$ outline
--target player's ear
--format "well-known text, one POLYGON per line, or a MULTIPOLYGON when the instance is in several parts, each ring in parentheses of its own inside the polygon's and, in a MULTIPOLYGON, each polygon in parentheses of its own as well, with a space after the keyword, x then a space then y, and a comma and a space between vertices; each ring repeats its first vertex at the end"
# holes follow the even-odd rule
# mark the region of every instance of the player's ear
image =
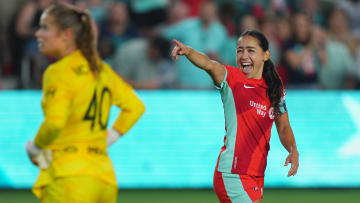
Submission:
POLYGON ((264 61, 266 61, 270 59, 270 55, 271 55, 269 50, 268 50, 264 52, 264 61))
POLYGON ((72 29, 68 28, 61 32, 61 36, 60 36, 64 41, 68 42, 73 39, 74 39, 74 33, 72 29))

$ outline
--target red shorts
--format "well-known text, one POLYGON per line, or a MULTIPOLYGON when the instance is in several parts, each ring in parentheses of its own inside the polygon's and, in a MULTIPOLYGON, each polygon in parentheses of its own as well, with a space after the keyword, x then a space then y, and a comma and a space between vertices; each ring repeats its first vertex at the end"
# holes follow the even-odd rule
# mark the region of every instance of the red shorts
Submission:
POLYGON ((233 174, 229 173, 224 173, 215 171, 213 183, 215 192, 217 196, 221 203, 242 202, 248 202, 250 203, 254 201, 262 198, 263 193, 264 181, 264 177, 257 177, 246 175, 233 174))

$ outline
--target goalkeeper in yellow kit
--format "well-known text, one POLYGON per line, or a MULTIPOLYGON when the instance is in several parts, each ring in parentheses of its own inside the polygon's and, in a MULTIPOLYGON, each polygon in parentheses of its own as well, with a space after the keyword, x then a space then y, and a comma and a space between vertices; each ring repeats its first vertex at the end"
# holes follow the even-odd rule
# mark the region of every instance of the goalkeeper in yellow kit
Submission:
POLYGON ((45 10, 41 17, 39 29, 36 34, 41 52, 46 55, 57 58, 56 62, 49 66, 43 76, 43 93, 42 106, 45 118, 34 140, 26 143, 26 150, 31 160, 40 167, 40 174, 33 188, 34 194, 44 202, 54 203, 61 202, 91 203, 104 202, 116 202, 117 194, 117 185, 113 167, 107 152, 107 147, 128 131, 140 117, 146 109, 131 87, 127 84, 106 64, 99 58, 96 48, 96 38, 95 25, 88 11, 78 9, 67 4, 53 4, 45 10), (111 128, 107 128, 110 109, 111 105, 115 105, 121 108, 121 112, 114 124, 111 128))

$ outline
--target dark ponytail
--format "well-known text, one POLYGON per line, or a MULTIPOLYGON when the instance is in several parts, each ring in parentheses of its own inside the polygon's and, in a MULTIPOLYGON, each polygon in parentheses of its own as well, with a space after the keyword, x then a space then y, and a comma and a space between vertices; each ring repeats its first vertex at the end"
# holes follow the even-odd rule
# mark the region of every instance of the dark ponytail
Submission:
MULTIPOLYGON (((274 65, 270 59, 264 62, 264 63, 262 75, 268 87, 267 90, 267 94, 270 100, 271 104, 271 105, 274 109, 274 114, 279 116, 280 112, 280 107, 279 109, 280 100, 283 95, 284 87, 279 75, 274 65)), ((257 39, 259 43, 259 46, 265 51, 269 50, 269 45, 268 41, 264 35, 260 32, 255 30, 249 30, 251 31, 246 31, 241 34, 240 37, 244 36, 249 35, 257 39)))
POLYGON ((283 95, 283 85, 279 75, 275 68, 275 67, 270 59, 264 62, 263 72, 262 75, 267 85, 268 85, 267 94, 269 97, 271 104, 271 105, 274 109, 274 111, 275 115, 276 115, 280 114, 279 103, 280 105, 280 100, 283 95))
POLYGON ((100 63, 100 58, 96 48, 97 46, 97 40, 95 24, 90 14, 87 10, 81 10, 71 5, 59 3, 58 3, 52 5, 44 11, 55 18, 55 23, 61 30, 65 30, 69 28, 73 30, 75 37, 75 42, 77 47, 82 53, 87 60, 89 64, 91 70, 95 75, 99 73, 101 68, 100 63))
POLYGON ((100 71, 99 60, 100 58, 96 48, 97 46, 97 41, 95 24, 90 15, 88 11, 80 11, 80 18, 82 25, 82 32, 81 32, 77 35, 75 40, 78 47, 82 52, 84 56, 88 61, 90 67, 93 73, 96 74, 100 71))

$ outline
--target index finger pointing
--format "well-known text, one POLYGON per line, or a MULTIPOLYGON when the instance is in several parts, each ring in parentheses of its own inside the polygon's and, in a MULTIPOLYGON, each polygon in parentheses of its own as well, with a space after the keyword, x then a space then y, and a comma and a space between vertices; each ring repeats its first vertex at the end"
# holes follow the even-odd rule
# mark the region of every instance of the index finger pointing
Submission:
POLYGON ((180 47, 184 46, 182 43, 177 40, 174 39, 173 41, 176 45, 180 47))

